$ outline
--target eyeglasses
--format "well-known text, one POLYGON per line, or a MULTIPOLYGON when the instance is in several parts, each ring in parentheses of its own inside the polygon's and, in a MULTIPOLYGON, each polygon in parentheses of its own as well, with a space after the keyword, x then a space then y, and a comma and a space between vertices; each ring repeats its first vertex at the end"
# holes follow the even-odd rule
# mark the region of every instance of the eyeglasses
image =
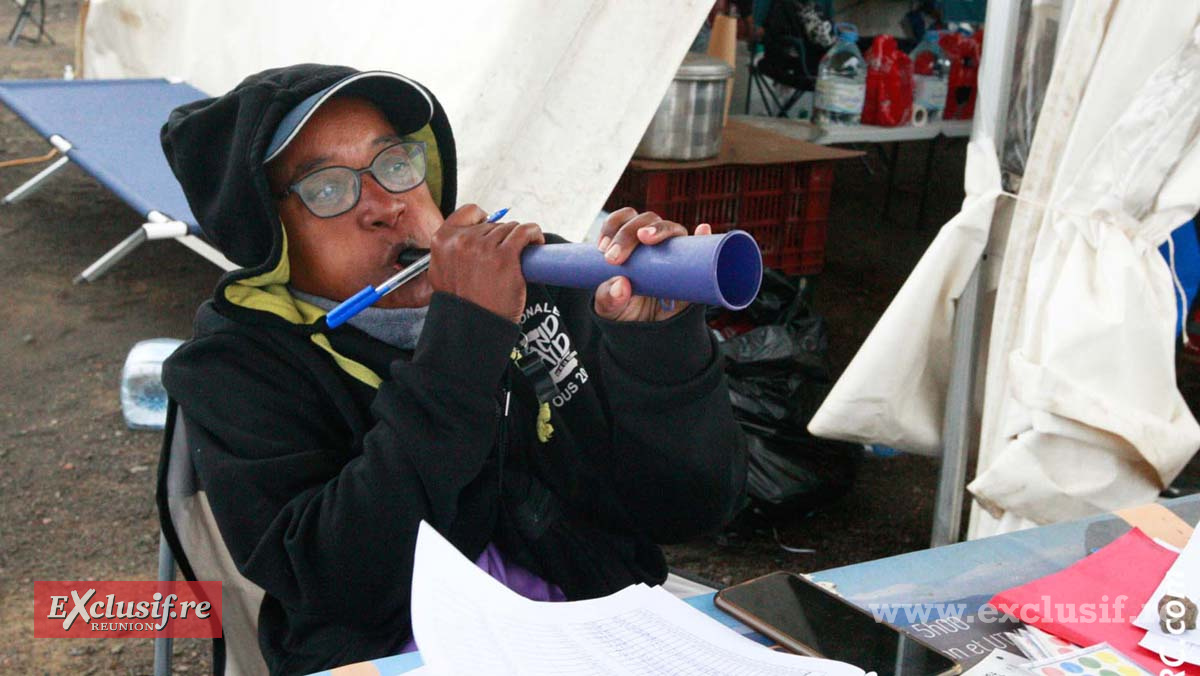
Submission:
POLYGON ((294 192, 314 216, 321 218, 331 218, 348 212, 358 204, 361 194, 363 173, 370 173, 382 188, 392 193, 402 193, 417 187, 426 179, 426 150, 424 142, 401 142, 382 149, 371 162, 369 166, 359 169, 342 166, 327 167, 304 176, 276 196, 282 200, 294 192))

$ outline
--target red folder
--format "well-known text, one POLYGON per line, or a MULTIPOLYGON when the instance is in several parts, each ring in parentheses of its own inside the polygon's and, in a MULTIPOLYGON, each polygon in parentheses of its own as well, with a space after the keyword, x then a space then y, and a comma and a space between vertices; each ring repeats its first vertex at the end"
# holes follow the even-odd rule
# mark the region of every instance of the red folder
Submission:
POLYGON ((1106 642, 1156 675, 1166 667, 1156 654, 1137 645, 1146 632, 1132 623, 1175 561, 1177 554, 1157 544, 1136 527, 1110 544, 1062 571, 999 593, 990 600, 991 605, 1031 625, 1083 647, 1106 642))

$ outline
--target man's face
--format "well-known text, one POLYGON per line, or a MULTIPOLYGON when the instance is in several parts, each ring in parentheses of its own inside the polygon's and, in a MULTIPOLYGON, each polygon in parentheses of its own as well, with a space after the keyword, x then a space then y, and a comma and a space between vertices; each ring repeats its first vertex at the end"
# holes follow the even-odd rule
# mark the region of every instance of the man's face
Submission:
MULTIPOLYGON (((294 192, 277 203, 287 235, 291 285, 302 291, 340 302, 368 286, 375 286, 401 269, 396 263, 399 252, 410 247, 429 248, 433 234, 444 220, 425 183, 403 193, 390 193, 378 184, 370 173, 363 173, 360 201, 348 212, 332 218, 315 217, 294 192)), ((328 100, 313 115, 285 150, 267 166, 272 191, 277 194, 311 172, 336 165, 357 169, 368 166, 381 150, 401 140, 381 111, 365 99, 345 97, 328 100)), ((427 305, 433 292, 424 273, 380 300, 376 307, 417 307, 427 305)))

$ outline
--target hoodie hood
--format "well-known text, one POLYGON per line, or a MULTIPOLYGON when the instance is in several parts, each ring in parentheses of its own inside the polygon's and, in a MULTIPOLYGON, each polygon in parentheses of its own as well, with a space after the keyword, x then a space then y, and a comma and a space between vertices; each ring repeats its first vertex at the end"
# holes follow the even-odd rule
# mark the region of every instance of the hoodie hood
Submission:
MULTIPOLYGON (((214 304, 219 313, 242 321, 279 323, 314 329, 325 311, 293 298, 285 287, 290 277, 285 233, 268 183, 264 163, 267 149, 282 120, 306 99, 358 71, 349 67, 303 64, 252 74, 231 91, 220 97, 200 100, 175 109, 161 131, 161 142, 167 159, 207 240, 241 268, 223 275, 214 293, 214 304)), ((425 86, 412 82, 432 101, 433 117, 422 129, 405 129, 405 120, 412 116, 380 105, 382 111, 403 136, 427 143, 427 184, 444 217, 453 211, 456 200, 456 158, 452 132, 446 114, 437 98, 425 86)))

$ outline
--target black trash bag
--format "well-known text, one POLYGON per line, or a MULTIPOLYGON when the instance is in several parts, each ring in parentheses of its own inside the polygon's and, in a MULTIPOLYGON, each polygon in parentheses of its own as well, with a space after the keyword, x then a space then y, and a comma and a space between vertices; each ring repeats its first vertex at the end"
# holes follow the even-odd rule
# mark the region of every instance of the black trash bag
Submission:
POLYGON ((853 444, 823 440, 810 436, 787 439, 776 437, 764 437, 748 432, 747 437, 748 445, 747 492, 751 499, 751 508, 763 516, 774 518, 805 514, 842 496, 852 488, 857 472, 857 463, 854 459, 861 454, 861 447, 855 449, 853 444))
POLYGON ((737 314, 724 313, 710 317, 711 324, 744 328, 747 322, 755 327, 720 342, 734 415, 748 437, 749 466, 747 482, 748 508, 770 517, 804 514, 843 495, 851 488, 863 450, 860 445, 819 439, 808 433, 806 427, 832 386, 827 354, 828 342, 825 320, 812 312, 806 300, 807 287, 801 278, 790 278, 774 270, 767 270, 759 296, 747 309, 737 314))
POLYGON ((730 397, 735 416, 741 423, 755 424, 787 436, 805 435, 804 430, 829 391, 829 383, 816 382, 798 373, 729 378, 730 397))
POLYGON ((808 379, 819 382, 829 382, 830 370, 827 360, 827 336, 824 320, 820 318, 807 318, 794 321, 787 325, 773 325, 761 326, 727 340, 722 345, 722 352, 727 360, 726 372, 739 376, 750 376, 768 374, 777 375, 794 369, 808 379))

